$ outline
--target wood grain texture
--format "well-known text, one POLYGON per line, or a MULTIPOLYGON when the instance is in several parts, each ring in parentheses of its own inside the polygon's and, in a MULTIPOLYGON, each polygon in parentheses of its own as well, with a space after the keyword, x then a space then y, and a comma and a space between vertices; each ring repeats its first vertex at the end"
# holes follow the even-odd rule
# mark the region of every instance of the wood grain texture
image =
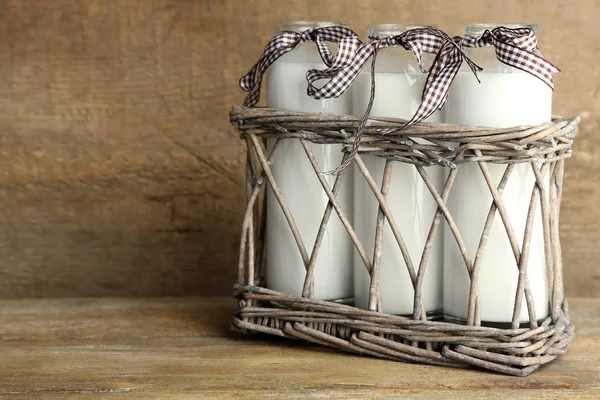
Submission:
POLYGON ((600 271, 594 265, 600 257, 600 215, 598 186, 600 177, 600 140, 595 133, 600 127, 600 70, 594 67, 600 60, 600 32, 597 28, 600 1, 582 0, 574 7, 564 0, 513 0, 508 3, 486 0, 443 1, 373 0, 350 2, 343 0, 289 0, 282 7, 277 0, 149 0, 145 1, 123 0, 0 0, 0 253, 0 296, 178 295, 230 293, 235 276, 235 261, 244 199, 243 178, 244 148, 228 125, 227 111, 244 98, 236 82, 256 59, 281 19, 314 19, 347 20, 358 33, 374 23, 434 23, 452 35, 458 33, 462 24, 477 22, 538 22, 541 48, 546 56, 564 70, 556 77, 555 112, 562 115, 582 114, 581 132, 574 149, 575 157, 567 162, 562 227, 566 293, 600 296, 600 271))
POLYGON ((32 398, 53 399, 76 398, 182 399, 213 398, 389 398, 442 399, 503 398, 539 399, 542 392, 544 399, 597 399, 600 395, 600 299, 570 298, 573 319, 579 335, 569 348, 569 353, 529 377, 517 378, 471 370, 454 369, 408 364, 351 355, 300 342, 264 336, 239 336, 229 331, 234 300, 229 298, 158 298, 150 299, 99 298, 76 299, 0 299, 0 345, 0 398, 32 398))

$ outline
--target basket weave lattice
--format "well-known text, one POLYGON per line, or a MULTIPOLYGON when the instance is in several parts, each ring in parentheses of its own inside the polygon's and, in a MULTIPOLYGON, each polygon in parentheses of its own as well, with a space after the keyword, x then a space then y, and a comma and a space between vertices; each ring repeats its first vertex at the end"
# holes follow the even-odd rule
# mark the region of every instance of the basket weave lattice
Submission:
MULTIPOLYGON (((512 326, 508 329, 480 326, 477 281, 479 264, 462 249, 466 267, 472 282, 469 297, 468 325, 426 320, 421 298, 424 266, 416 272, 412 265, 407 265, 415 291, 414 314, 412 318, 390 315, 378 311, 379 305, 375 301, 375 312, 337 303, 315 300, 313 294, 313 261, 306 250, 291 214, 271 172, 270 165, 276 157, 278 140, 300 140, 329 200, 313 250, 318 250, 332 210, 336 212, 349 234, 371 277, 371 291, 377 294, 380 257, 369 258, 336 198, 344 173, 338 175, 333 186, 329 186, 307 142, 343 144, 346 150, 351 150, 359 118, 328 114, 313 114, 271 109, 234 107, 230 114, 231 121, 247 144, 247 205, 242 228, 238 282, 233 290, 240 303, 232 327, 243 332, 258 332, 307 341, 347 351, 395 360, 455 367, 474 366, 511 375, 525 376, 564 353, 573 336, 573 328, 569 322, 568 305, 563 293, 562 262, 559 234, 559 217, 565 158, 570 157, 573 140, 577 133, 579 118, 557 119, 541 126, 498 129, 422 123, 403 129, 405 121, 391 118, 372 118, 364 131, 355 163, 374 193, 380 205, 375 244, 383 233, 383 222, 389 223, 401 248, 404 243, 382 193, 359 156, 366 153, 386 158, 383 181, 389 178, 395 161, 413 164, 438 205, 428 238, 428 244, 433 243, 442 218, 452 231, 460 248, 465 249, 461 234, 445 204, 462 163, 478 163, 493 198, 482 236, 487 234, 497 214, 502 219, 520 272, 512 326), (307 268, 303 297, 294 297, 265 288, 265 190, 272 190, 287 219, 307 268), (533 301, 527 280, 527 251, 519 250, 528 248, 535 210, 539 204, 541 208, 550 301, 550 316, 541 323, 536 322, 533 301), (524 238, 517 238, 506 213, 501 194, 516 163, 529 163, 535 175, 524 238), (425 167, 437 164, 451 168, 441 194, 437 191, 425 167), (499 185, 495 185, 488 169, 488 163, 506 164, 506 169, 499 185), (529 311, 530 321, 525 328, 517 320, 524 300, 529 311), (266 154, 265 138, 276 139, 270 153, 266 154), (449 141, 460 145, 448 146, 449 141)), ((426 260, 431 246, 425 244, 422 260, 426 260)), ((477 252, 485 250, 484 239, 477 252)))

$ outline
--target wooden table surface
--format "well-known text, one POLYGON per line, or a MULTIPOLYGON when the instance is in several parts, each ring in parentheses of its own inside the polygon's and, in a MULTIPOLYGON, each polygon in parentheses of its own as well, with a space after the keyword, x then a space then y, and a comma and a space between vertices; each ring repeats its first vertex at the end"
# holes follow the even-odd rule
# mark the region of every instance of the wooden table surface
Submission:
POLYGON ((394 362, 342 353, 305 343, 264 336, 241 336, 228 330, 235 301, 229 298, 75 298, 71 299, 0 299, 0 398, 27 398, 56 399, 75 398, 176 399, 221 398, 367 398, 468 399, 477 398, 498 399, 600 399, 600 299, 570 298, 573 322, 576 326, 576 338, 566 355, 528 377, 519 378, 472 370, 451 369, 394 362))

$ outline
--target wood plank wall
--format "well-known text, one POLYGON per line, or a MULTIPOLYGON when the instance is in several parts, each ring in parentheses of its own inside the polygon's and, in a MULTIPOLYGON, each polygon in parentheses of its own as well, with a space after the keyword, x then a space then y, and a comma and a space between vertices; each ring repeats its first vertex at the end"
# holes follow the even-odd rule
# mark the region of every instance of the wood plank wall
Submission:
POLYGON ((169 295, 228 294, 234 279, 236 254, 244 199, 243 180, 244 149, 228 125, 228 108, 244 99, 236 81, 255 60, 281 19, 346 20, 361 34, 370 23, 432 23, 455 35, 463 24, 478 22, 538 22, 540 46, 546 56, 564 70, 556 77, 555 112, 562 115, 581 114, 583 119, 573 158, 568 161, 562 216, 562 232, 567 294, 582 296, 600 295, 600 270, 595 265, 600 256, 600 191, 600 131, 600 53, 600 1, 514 0, 503 2, 488 0, 365 0, 361 1, 339 0, 198 0, 0 0, 0 296, 169 295))

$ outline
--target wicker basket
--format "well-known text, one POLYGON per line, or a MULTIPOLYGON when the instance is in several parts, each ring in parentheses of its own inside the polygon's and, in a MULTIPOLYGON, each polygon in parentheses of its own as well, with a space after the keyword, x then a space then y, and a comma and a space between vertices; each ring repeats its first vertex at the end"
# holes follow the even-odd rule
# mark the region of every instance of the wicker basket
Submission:
MULTIPOLYGON (((343 174, 339 175, 332 189, 323 177, 307 143, 341 143, 347 151, 353 146, 353 135, 360 121, 356 117, 327 114, 312 114, 271 109, 234 107, 230 114, 231 121, 247 144, 247 185, 248 203, 243 222, 240 251, 239 278, 233 293, 240 300, 233 322, 233 328, 245 333, 258 332, 307 341, 351 352, 394 360, 455 367, 473 366, 510 375, 525 376, 564 353, 573 337, 573 327, 569 322, 568 305, 563 293, 562 264, 558 224, 565 158, 570 157, 573 139, 577 133, 579 118, 557 119, 542 126, 495 129, 428 123, 422 123, 400 130, 406 121, 389 118, 372 118, 364 132, 355 163, 377 196, 381 211, 386 217, 390 213, 384 196, 362 162, 360 154, 367 152, 387 159, 386 168, 391 171, 393 160, 413 164, 436 200, 439 207, 432 224, 433 238, 443 217, 461 246, 461 235, 445 203, 461 164, 477 161, 494 198, 483 234, 498 213, 506 226, 506 212, 500 194, 515 163, 530 163, 536 176, 529 213, 535 212, 535 205, 541 203, 547 268, 550 285, 550 316, 539 325, 535 320, 523 328, 515 318, 510 329, 481 326, 477 316, 477 265, 465 265, 475 284, 471 286, 468 325, 426 320, 420 304, 421 273, 410 272, 415 290, 415 315, 411 318, 365 310, 338 303, 315 300, 310 293, 300 299, 265 288, 265 255, 264 250, 265 220, 265 190, 274 190, 276 196, 281 196, 269 167, 269 160, 274 154, 266 155, 264 138, 300 140, 330 201, 325 211, 324 224, 333 210, 337 212, 359 252, 362 247, 335 198, 343 174), (424 167, 433 164, 452 167, 441 194, 437 192, 424 167), (491 183, 487 163, 507 164, 507 170, 499 187, 491 183), (427 139, 431 146, 412 146, 414 139, 427 139), (443 142, 461 143, 454 149, 449 149, 443 142), (549 196, 549 204, 538 201, 549 196)), ((524 296, 530 309, 533 302, 525 284, 526 273, 520 275, 514 310, 520 309, 524 296)), ((506 228, 517 262, 522 256, 514 232, 506 228)), ((371 287, 378 288, 377 274, 371 274, 371 287)), ((305 287, 311 287, 312 274, 307 274, 305 287)), ((292 218, 288 218, 292 231, 297 230, 292 218)), ((284 202, 280 201, 285 215, 289 214, 284 202)), ((529 221, 525 235, 533 228, 529 221)))

